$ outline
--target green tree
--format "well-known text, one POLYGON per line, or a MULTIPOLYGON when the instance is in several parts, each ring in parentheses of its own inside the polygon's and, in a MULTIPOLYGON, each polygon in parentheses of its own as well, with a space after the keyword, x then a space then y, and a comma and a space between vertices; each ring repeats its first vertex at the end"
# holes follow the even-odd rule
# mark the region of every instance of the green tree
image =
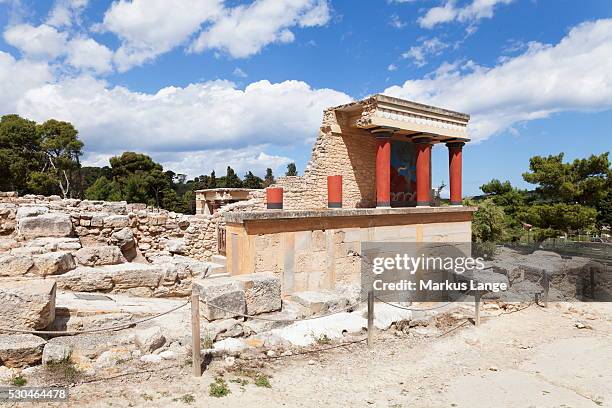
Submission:
POLYGON ((211 173, 209 180, 209 184, 208 188, 213 189, 213 188, 217 188, 217 181, 215 172, 214 169, 211 173))
POLYGON ((123 199, 122 193, 119 185, 115 182, 110 180, 104 176, 100 176, 94 183, 85 190, 85 198, 91 200, 119 201, 123 199))
POLYGON ((275 178, 273 174, 273 172, 271 168, 267 168, 266 171, 263 184, 263 187, 268 187, 273 184, 275 183, 275 178))
POLYGON ((229 166, 227 166, 226 175, 219 180, 219 186, 227 188, 237 188, 242 187, 242 181, 233 169, 229 166))
MULTIPOLYGON (((53 180, 64 198, 72 197, 74 180, 79 181, 80 157, 82 154, 83 143, 78 139, 78 132, 71 123, 51 119, 38 126, 36 130, 40 138, 41 148, 45 158, 43 167, 41 172, 46 174, 49 181, 53 180)), ((30 188, 35 191, 40 184, 35 182, 30 182, 30 188)), ((48 194, 53 191, 38 191, 39 193, 48 194)), ((39 179, 42 177, 34 177, 39 179)))
POLYGON ((25 119, 17 115, 12 114, 2 116, 0 120, 0 190, 7 191, 9 190, 24 193, 28 192, 27 182, 32 172, 37 171, 42 167, 44 159, 41 151, 40 142, 40 137, 36 130, 36 123, 32 121, 25 119))
POLYGON ((162 206, 163 191, 171 187, 171 183, 168 174, 164 173, 162 166, 154 161, 147 155, 139 153, 129 152, 125 152, 120 156, 112 157, 110 161, 113 180, 119 184, 124 199, 129 202, 140 202, 158 206, 162 206))
POLYGON ((297 169, 295 163, 289 163, 287 166, 286 176, 297 176, 298 174, 297 169))
POLYGON ((243 183, 243 187, 248 188, 255 189, 259 189, 263 188, 263 184, 264 182, 260 177, 256 176, 250 171, 245 174, 243 183))
POLYGON ((604 198, 611 187, 611 180, 612 172, 607 152, 597 156, 593 155, 585 159, 577 159, 570 163, 563 163, 563 153, 546 157, 536 156, 530 159, 530 171, 523 174, 524 180, 532 184, 537 184, 536 191, 542 198, 556 202, 575 203, 592 206, 604 198))
POLYGON ((506 222, 504 212, 502 208, 494 203, 490 198, 478 203, 478 210, 473 214, 472 229, 472 240, 476 242, 500 242, 504 237, 504 230, 506 222))

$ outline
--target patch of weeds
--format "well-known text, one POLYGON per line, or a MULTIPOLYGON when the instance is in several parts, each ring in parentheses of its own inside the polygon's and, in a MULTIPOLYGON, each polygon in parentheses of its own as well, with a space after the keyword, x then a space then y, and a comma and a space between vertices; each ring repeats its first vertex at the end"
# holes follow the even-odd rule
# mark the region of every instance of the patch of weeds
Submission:
POLYGON ((24 386, 27 384, 27 380, 23 377, 21 375, 17 375, 12 378, 11 382, 13 386, 20 387, 24 386))
POLYGON ((161 396, 163 397, 167 397, 171 394, 167 391, 160 391, 156 392, 161 396))
POLYGON ((54 378, 58 380, 63 382, 74 383, 79 378, 81 374, 80 370, 76 368, 73 362, 67 357, 62 360, 58 362, 51 362, 45 365, 45 370, 54 378))
POLYGON ((153 401, 154 397, 148 394, 144 393, 142 395, 141 393, 141 398, 146 401, 153 401))
POLYGON ((130 360, 126 359, 120 358, 115 361, 116 366, 117 365, 121 365, 126 363, 130 360))
POLYGON ((210 384, 209 389, 209 395, 213 397, 220 398, 229 395, 231 391, 228 386, 224 379, 220 377, 217 377, 214 382, 210 384))
POLYGON ((191 394, 185 394, 179 398, 180 401, 186 404, 191 404, 195 402, 195 397, 191 394))
POLYGON ((242 386, 245 386, 249 384, 249 382, 247 379, 243 378, 234 378, 236 379, 231 379, 230 382, 238 384, 242 386))
POLYGON ((190 358, 186 358, 184 362, 184 366, 187 367, 191 367, 193 365, 193 361, 191 357, 190 358))
POLYGON ((313 334, 312 335, 315 340, 317 344, 322 345, 326 345, 331 344, 331 339, 324 333, 318 336, 317 336, 313 334))
POLYGON ((269 388, 273 387, 272 386, 269 380, 269 377, 265 375, 258 375, 255 379, 254 384, 259 387, 269 388))
POLYGON ((213 345, 214 341, 211 336, 207 333, 205 333, 203 341, 203 346, 205 349, 209 349, 213 348, 213 345))

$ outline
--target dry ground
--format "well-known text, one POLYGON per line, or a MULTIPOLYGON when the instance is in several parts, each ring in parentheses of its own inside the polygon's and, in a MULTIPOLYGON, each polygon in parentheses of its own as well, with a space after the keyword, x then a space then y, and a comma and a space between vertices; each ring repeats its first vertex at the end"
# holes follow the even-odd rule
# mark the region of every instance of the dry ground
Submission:
POLYGON ((77 386, 71 389, 70 406, 105 407, 295 407, 509 407, 612 407, 612 303, 557 304, 545 309, 535 305, 518 312, 484 319, 479 328, 468 323, 440 338, 397 337, 390 332, 377 334, 375 345, 370 351, 363 342, 318 353, 265 360, 263 364, 250 362, 245 371, 269 375, 271 388, 255 386, 253 377, 237 370, 226 372, 222 363, 214 363, 201 378, 191 377, 191 367, 186 366, 77 386), (232 392, 227 396, 218 399, 209 396, 209 384, 221 373, 232 392), (231 382, 247 378, 248 384, 231 382))

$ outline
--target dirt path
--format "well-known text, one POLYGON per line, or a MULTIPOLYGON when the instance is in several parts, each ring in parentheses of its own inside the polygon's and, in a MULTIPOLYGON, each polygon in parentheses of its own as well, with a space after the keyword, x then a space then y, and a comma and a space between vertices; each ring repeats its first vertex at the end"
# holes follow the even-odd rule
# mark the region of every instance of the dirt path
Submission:
POLYGON ((224 373, 232 394, 222 398, 208 396, 209 385, 223 369, 215 363, 199 380, 191 376, 189 367, 92 384, 84 384, 72 389, 71 406, 125 407, 130 406, 163 407, 178 406, 217 407, 408 407, 585 407, 612 406, 612 304, 556 304, 545 310, 535 305, 519 312, 488 318, 477 328, 468 324, 441 338, 433 339, 394 336, 390 333, 378 333, 374 349, 368 350, 363 342, 321 353, 269 360, 255 371, 270 375, 271 388, 254 386, 252 377, 246 386, 229 381, 240 377, 239 373, 224 373), (575 326, 580 321, 587 327, 579 329, 575 326))

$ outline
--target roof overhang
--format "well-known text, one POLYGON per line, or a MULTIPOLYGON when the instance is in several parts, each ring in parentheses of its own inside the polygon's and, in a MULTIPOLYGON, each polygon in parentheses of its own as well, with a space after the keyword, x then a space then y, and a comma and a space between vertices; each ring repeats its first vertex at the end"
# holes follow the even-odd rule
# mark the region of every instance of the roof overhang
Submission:
MULTIPOLYGON (((342 113, 346 117, 348 126, 370 130, 387 130, 395 135, 412 137, 417 136, 421 137, 426 136, 440 142, 457 141, 469 141, 467 126, 470 116, 466 114, 428 105, 418 103, 384 95, 376 94, 369 98, 333 108, 332 110, 342 113)), ((341 129, 331 129, 337 132, 342 133, 341 129)))

